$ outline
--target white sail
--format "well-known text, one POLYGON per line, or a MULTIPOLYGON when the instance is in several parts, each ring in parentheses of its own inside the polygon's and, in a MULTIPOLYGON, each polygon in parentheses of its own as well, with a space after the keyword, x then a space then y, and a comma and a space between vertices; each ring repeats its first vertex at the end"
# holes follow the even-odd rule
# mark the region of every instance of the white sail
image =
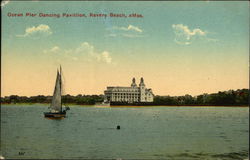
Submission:
POLYGON ((50 107, 52 112, 61 112, 62 108, 61 99, 61 75, 57 70, 57 75, 55 87, 53 96, 52 100, 51 107, 50 107))

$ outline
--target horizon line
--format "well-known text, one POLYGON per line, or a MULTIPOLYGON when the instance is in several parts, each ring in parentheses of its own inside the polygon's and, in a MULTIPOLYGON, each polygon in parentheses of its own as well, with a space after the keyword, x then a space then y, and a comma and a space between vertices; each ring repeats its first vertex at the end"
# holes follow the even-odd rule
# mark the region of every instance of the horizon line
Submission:
MULTIPOLYGON (((220 92, 224 92, 233 91, 242 90, 246 89, 249 90, 249 88, 242 88, 240 89, 236 89, 222 90, 224 91, 218 90, 217 92, 207 93, 203 93, 196 95, 187 94, 181 95, 177 95, 173 96, 169 95, 162 95, 154 94, 154 96, 165 96, 176 97, 180 96, 191 95, 192 97, 196 97, 200 95, 209 94, 214 94, 220 92)), ((13 96, 25 97, 29 97, 42 96, 54 96, 52 95, 41 95, 43 94, 37 95, 31 95, 29 96, 25 95, 11 94, 12 95, 2 96, 2 95, 0 96, 1 98, 13 96)), ((99 95, 97 96, 103 95, 104 97, 104 93, 102 94, 82 94, 78 93, 80 94, 73 94, 75 95, 67 94, 63 94, 62 96, 68 95, 72 96, 76 96, 80 95, 85 96, 90 96, 99 95)))

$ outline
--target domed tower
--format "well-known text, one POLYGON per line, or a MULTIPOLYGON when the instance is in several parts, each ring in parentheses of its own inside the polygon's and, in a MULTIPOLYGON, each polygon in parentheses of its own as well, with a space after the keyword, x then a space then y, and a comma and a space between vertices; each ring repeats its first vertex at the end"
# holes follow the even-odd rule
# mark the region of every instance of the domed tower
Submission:
POLYGON ((146 91, 144 81, 143 76, 140 81, 139 88, 140 86, 140 102, 145 102, 146 100, 145 89, 146 91))
POLYGON ((132 81, 131 87, 133 88, 137 87, 135 78, 133 78, 132 81))

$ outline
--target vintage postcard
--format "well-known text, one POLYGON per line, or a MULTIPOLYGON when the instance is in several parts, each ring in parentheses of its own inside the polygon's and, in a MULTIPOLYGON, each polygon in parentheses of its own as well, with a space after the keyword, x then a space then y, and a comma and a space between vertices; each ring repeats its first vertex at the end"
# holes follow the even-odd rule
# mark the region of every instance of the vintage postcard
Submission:
POLYGON ((127 159, 156 160, 168 159, 172 160, 249 160, 249 1, 119 1, 12 1, 7 0, 1 2, 2 21, 1 32, 1 138, 0 159, 116 159, 123 160, 127 159))

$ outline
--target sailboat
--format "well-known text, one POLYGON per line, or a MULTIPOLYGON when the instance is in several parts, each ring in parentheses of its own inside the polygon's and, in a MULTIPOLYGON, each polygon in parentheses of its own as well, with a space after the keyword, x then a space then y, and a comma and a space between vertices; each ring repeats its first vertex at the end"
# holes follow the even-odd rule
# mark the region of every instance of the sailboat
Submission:
POLYGON ((44 112, 44 116, 48 118, 62 118, 66 117, 66 111, 70 109, 69 107, 65 107, 64 111, 63 109, 62 111, 62 103, 61 99, 62 95, 62 80, 61 76, 62 78, 61 72, 62 74, 61 65, 60 67, 60 73, 57 69, 57 74, 55 86, 54 93, 52 98, 52 102, 49 108, 51 110, 48 112, 44 112))

